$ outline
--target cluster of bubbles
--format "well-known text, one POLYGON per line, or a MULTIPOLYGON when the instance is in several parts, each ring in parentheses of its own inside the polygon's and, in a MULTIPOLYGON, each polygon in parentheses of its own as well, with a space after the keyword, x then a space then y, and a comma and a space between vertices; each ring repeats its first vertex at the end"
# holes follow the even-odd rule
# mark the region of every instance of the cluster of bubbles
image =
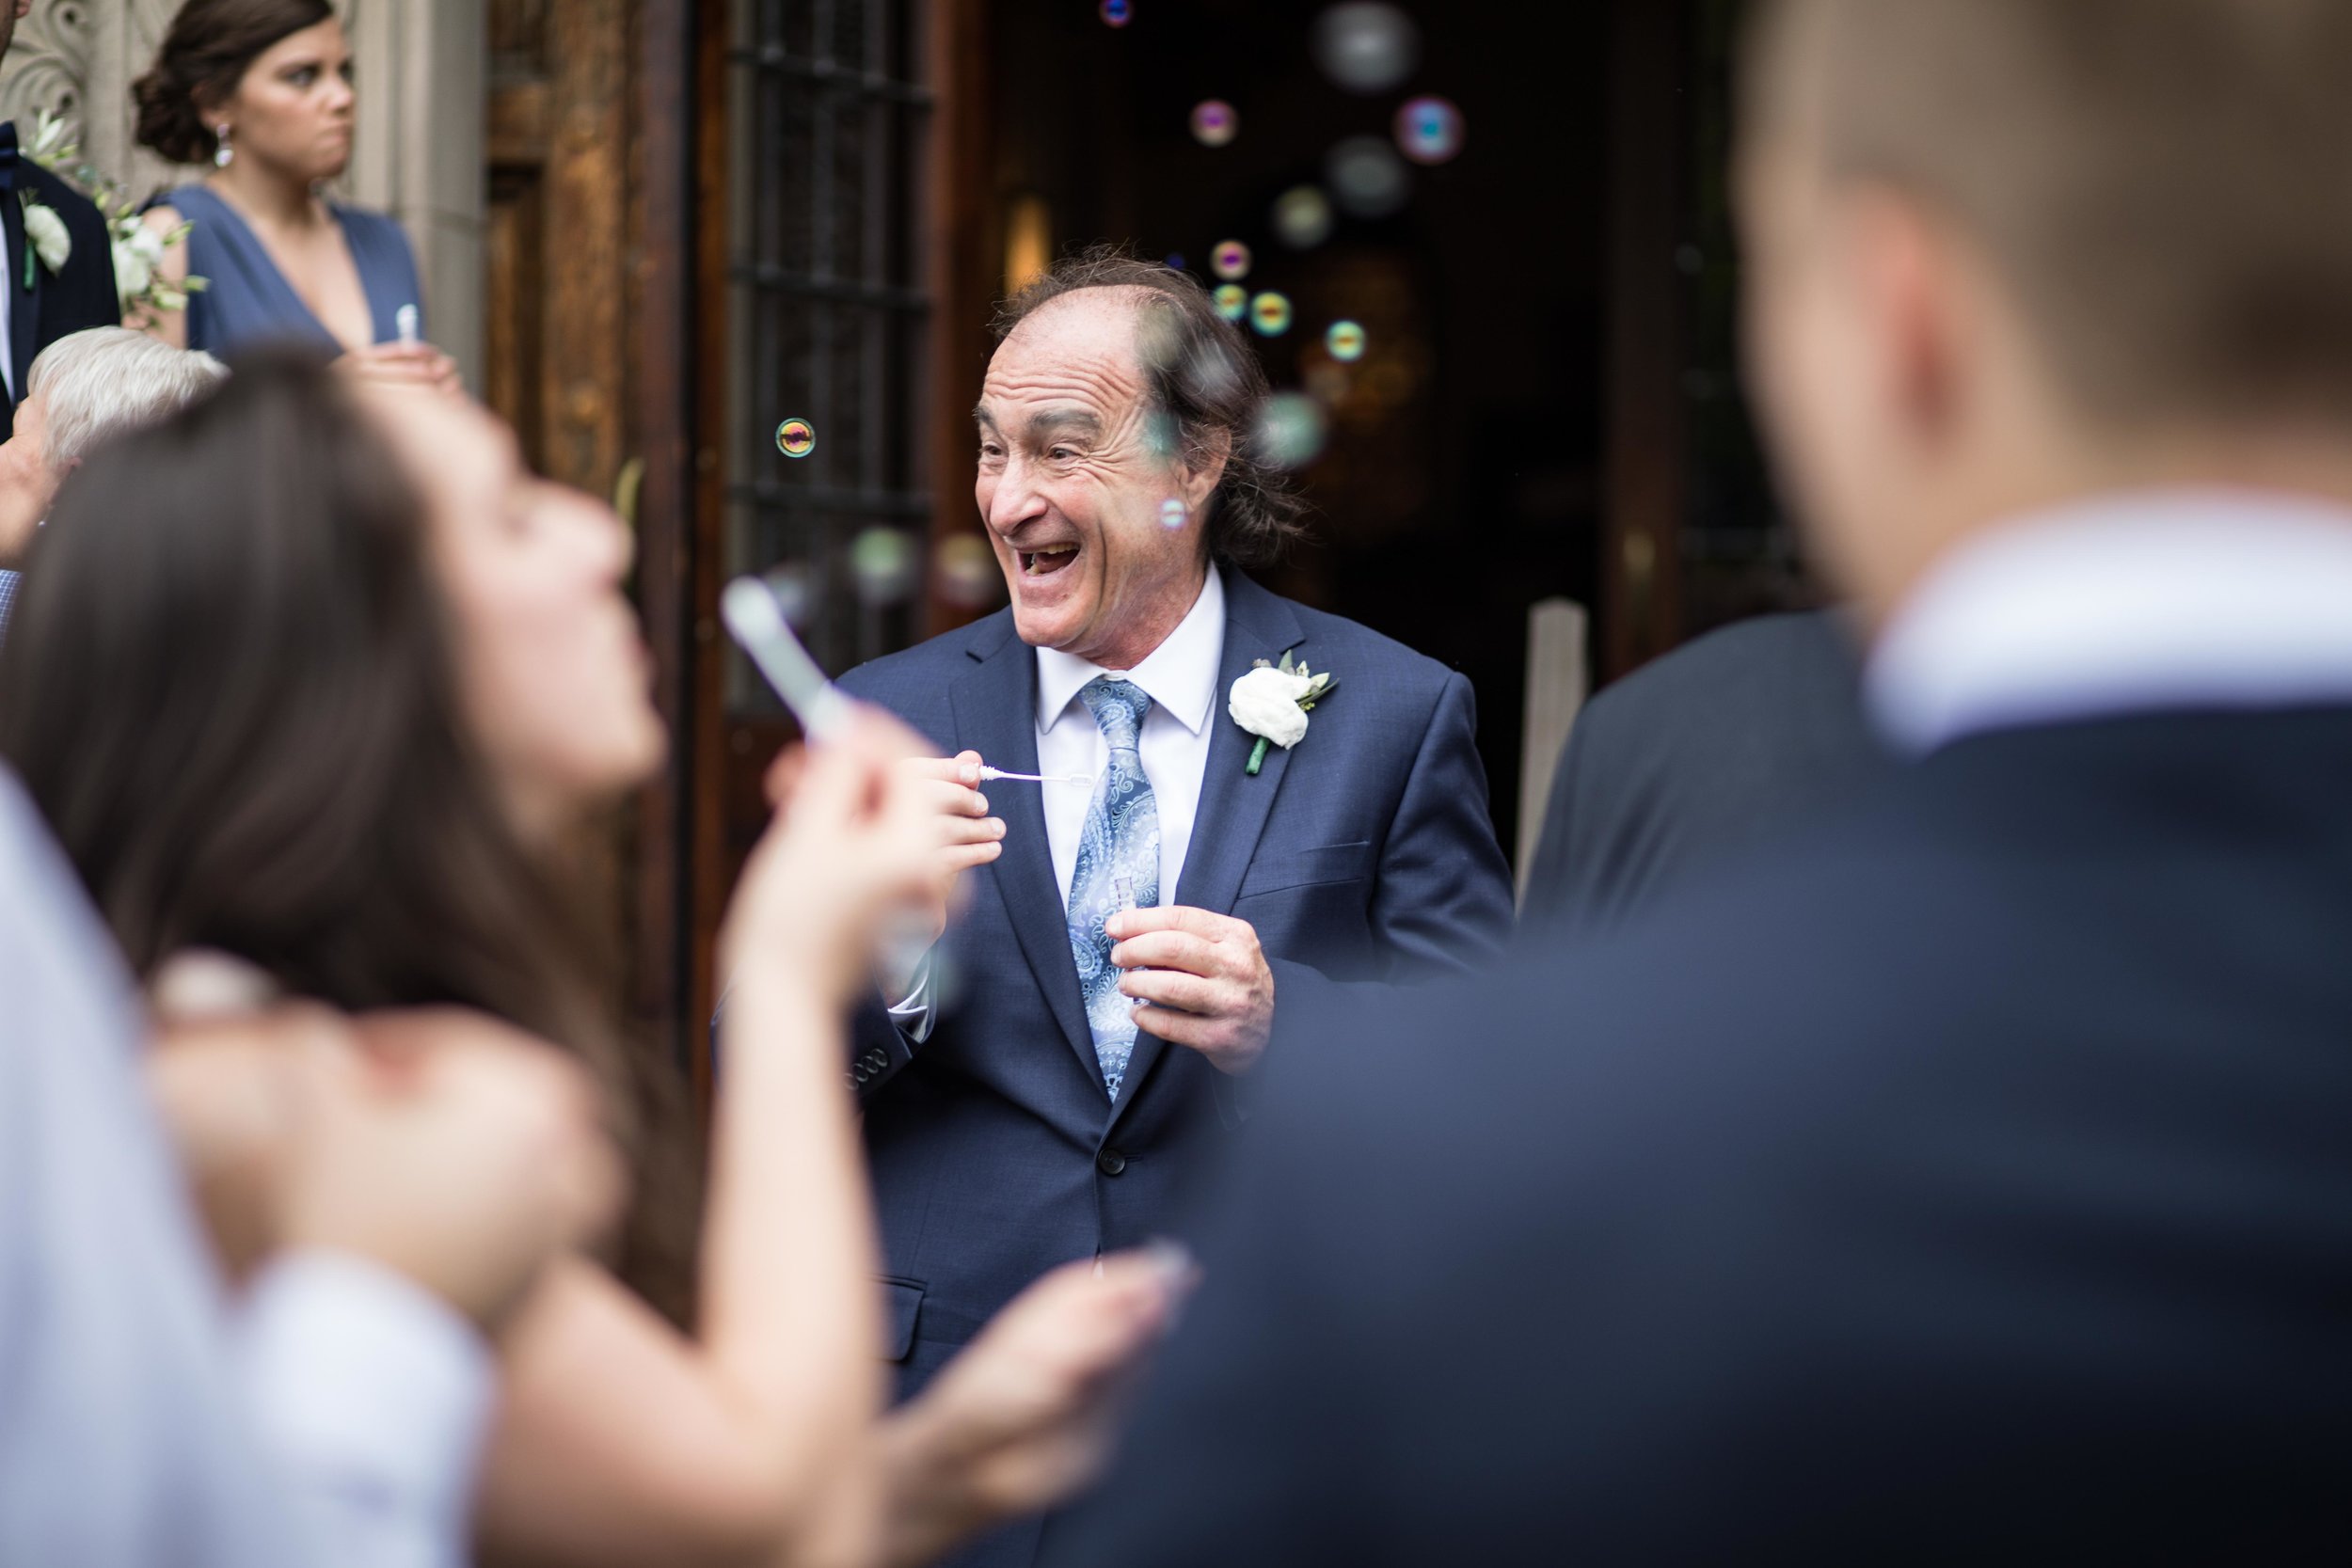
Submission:
POLYGON ((1133 19, 1134 9, 1131 0, 1103 0, 1098 12, 1104 24, 1114 28, 1125 27, 1133 19))
POLYGON ((816 436, 812 424, 804 419, 794 417, 783 420, 776 429, 775 441, 778 451, 787 457, 797 459, 805 458, 814 451, 816 436))
POLYGON ((1212 254, 1212 268, 1218 277, 1227 281, 1236 281, 1248 275, 1253 262, 1251 253, 1247 245, 1234 239, 1218 243, 1212 254))
POLYGON ((1232 105, 1223 100, 1210 99, 1198 103, 1191 112, 1190 124, 1193 136, 1204 147, 1220 148, 1230 144, 1238 134, 1238 116, 1232 105))

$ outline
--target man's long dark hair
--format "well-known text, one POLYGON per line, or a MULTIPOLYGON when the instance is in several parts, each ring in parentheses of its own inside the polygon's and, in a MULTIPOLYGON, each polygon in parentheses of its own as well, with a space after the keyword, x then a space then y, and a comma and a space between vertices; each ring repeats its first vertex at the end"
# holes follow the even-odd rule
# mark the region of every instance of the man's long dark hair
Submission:
POLYGON ((291 356, 248 361, 220 388, 162 424, 100 449, 68 482, 25 563, 24 587, 0 653, 0 757, 18 771, 141 976, 183 948, 216 948, 254 963, 292 991, 353 1010, 447 1003, 479 1008, 580 1052, 606 1080, 644 1181, 625 1269, 665 1310, 681 1311, 693 1205, 682 1199, 689 1163, 658 1069, 623 1047, 596 994, 595 940, 548 866, 519 840, 465 730, 444 603, 429 573, 421 498, 393 451, 330 372, 291 356))

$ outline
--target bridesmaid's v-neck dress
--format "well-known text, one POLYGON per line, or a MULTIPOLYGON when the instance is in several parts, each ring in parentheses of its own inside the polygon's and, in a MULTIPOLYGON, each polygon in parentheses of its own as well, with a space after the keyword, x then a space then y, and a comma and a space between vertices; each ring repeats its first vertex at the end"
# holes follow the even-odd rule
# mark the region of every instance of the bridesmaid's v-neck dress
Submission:
MULTIPOLYGON (((200 184, 183 187, 158 198, 194 224, 187 240, 190 273, 208 278, 208 288, 189 297, 187 346, 224 356, 264 342, 308 344, 334 356, 342 346, 293 290, 244 218, 217 195, 200 184)), ((424 336, 422 303, 413 255, 402 229, 390 216, 330 203, 330 211, 341 224, 369 306, 373 342, 395 341, 398 310, 408 304, 418 307, 420 336, 424 336)))

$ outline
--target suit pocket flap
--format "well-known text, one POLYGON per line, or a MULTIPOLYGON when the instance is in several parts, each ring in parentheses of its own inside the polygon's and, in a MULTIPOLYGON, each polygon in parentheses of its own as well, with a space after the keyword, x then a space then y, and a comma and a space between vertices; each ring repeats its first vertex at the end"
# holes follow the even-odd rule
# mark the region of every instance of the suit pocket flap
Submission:
POLYGON ((1374 854, 1371 841, 1356 841, 1257 858, 1244 878, 1236 899, 1292 888, 1360 879, 1369 873, 1374 854))
POLYGON ((880 1281, 883 1295, 884 1315, 883 1333, 883 1358, 895 1362, 906 1360, 912 1349, 926 1287, 920 1283, 898 1278, 884 1278, 880 1281))

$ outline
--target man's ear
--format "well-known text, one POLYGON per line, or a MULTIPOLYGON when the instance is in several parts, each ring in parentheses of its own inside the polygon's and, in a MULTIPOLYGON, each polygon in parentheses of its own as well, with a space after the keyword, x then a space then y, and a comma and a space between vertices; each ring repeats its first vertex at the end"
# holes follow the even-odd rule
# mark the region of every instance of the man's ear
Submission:
POLYGON ((1964 410, 1968 374, 1968 303, 1953 231, 1915 200, 1897 192, 1863 190, 1849 196, 1842 223, 1853 283, 1869 337, 1869 372, 1879 379, 1882 403, 1899 420, 1899 428, 1912 438, 1932 445, 1948 436, 1964 410))
POLYGON ((1198 451, 1188 451, 1179 455, 1177 466, 1184 499, 1188 511, 1197 512, 1216 490, 1221 480, 1232 453, 1232 438, 1231 431, 1219 429, 1204 439, 1198 451))

